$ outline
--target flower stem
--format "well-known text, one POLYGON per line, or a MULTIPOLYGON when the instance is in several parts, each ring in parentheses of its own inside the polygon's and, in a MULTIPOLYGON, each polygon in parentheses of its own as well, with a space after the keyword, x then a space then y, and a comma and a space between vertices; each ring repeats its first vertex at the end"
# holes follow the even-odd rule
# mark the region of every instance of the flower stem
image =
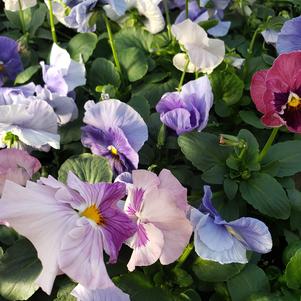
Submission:
POLYGON ((22 5, 21 0, 18 0, 19 11, 19 15, 21 23, 23 33, 25 34, 26 32, 25 19, 22 5))
POLYGON ((188 244, 184 251, 178 260, 176 265, 174 269, 179 268, 182 266, 189 256, 191 252, 194 248, 194 245, 192 241, 190 244, 188 244))
POLYGON ((163 1, 165 12, 166 18, 167 28, 168 36, 169 40, 172 40, 171 29, 171 23, 169 11, 167 1, 169 0, 165 0, 163 1))
POLYGON ((262 162, 262 160, 267 153, 269 149, 273 143, 277 134, 279 130, 279 127, 275 128, 274 128, 271 134, 270 135, 270 136, 261 152, 258 158, 259 163, 261 160, 262 162))
POLYGON ((187 20, 189 17, 189 0, 186 0, 185 3, 185 14, 187 20))
POLYGON ((104 13, 103 15, 104 19, 108 35, 109 39, 109 41, 111 48, 114 60, 116 67, 120 74, 122 73, 121 68, 121 66, 118 58, 116 49, 111 28, 110 23, 106 15, 104 13))
POLYGON ((180 91, 182 87, 184 80, 185 76, 189 63, 189 58, 187 57, 184 67, 184 70, 183 70, 181 78, 178 86, 178 90, 180 91))
POLYGON ((50 25, 51 29, 52 39, 54 43, 57 43, 57 38, 55 29, 54 18, 53 11, 52 0, 48 0, 49 6, 49 13, 50 25))
POLYGON ((252 54, 254 49, 254 45, 258 34, 261 30, 260 26, 259 28, 257 28, 252 37, 248 50, 248 56, 249 58, 252 54))

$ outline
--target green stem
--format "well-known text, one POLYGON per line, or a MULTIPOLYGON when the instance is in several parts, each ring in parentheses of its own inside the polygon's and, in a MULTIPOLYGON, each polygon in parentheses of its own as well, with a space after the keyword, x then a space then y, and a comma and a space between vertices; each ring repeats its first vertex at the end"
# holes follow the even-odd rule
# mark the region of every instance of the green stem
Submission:
POLYGON ((52 0, 48 0, 49 6, 49 13, 50 25, 51 29, 52 39, 54 43, 57 43, 57 38, 55 29, 54 18, 53 11, 52 0))
POLYGON ((184 80, 185 76, 189 63, 189 58, 187 57, 184 67, 184 69, 182 73, 180 81, 178 86, 178 90, 180 91, 182 87, 184 80))
POLYGON ((169 11, 167 1, 169 0, 164 0, 163 2, 165 11, 166 19, 167 26, 168 36, 169 40, 172 40, 171 27, 171 23, 169 11))
POLYGON ((270 135, 270 136, 261 152, 258 158, 259 163, 261 160, 262 162, 262 160, 267 153, 269 149, 273 143, 277 134, 279 130, 279 127, 275 128, 274 128, 271 134, 270 135))
POLYGON ((25 19, 22 5, 21 0, 18 0, 19 10, 19 15, 21 23, 23 33, 25 34, 26 32, 25 19))
POLYGON ((248 56, 249 58, 252 54, 254 49, 254 45, 258 34, 261 30, 262 29, 258 28, 257 29, 254 33, 251 40, 248 50, 248 56))
POLYGON ((177 263, 175 267, 176 268, 174 269, 179 268, 182 266, 189 256, 191 252, 194 248, 194 245, 192 241, 189 245, 188 244, 184 251, 180 257, 177 261, 177 263))
POLYGON ((186 19, 188 19, 189 15, 189 0, 186 0, 185 5, 185 11, 186 19))
POLYGON ((116 49, 115 45, 111 28, 110 23, 106 15, 104 13, 103 15, 104 19, 108 35, 109 39, 109 41, 111 48, 114 60, 116 67, 120 74, 122 73, 121 68, 121 66, 118 58, 116 49))

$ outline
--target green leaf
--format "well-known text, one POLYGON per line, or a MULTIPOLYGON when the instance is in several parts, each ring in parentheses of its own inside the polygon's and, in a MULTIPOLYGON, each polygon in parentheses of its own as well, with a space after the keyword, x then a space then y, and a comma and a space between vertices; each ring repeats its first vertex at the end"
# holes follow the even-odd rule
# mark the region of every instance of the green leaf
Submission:
POLYGON ((121 82, 120 80, 120 76, 113 63, 110 61, 106 59, 102 58, 96 58, 98 59, 94 60, 88 74, 88 80, 89 84, 94 90, 96 86, 102 85, 106 85, 110 84, 116 87, 119 87, 121 82))
POLYGON ((37 255, 36 251, 32 244, 28 240, 20 239, 14 245, 7 249, 6 253, 0 258, 0 294, 5 298, 9 300, 27 300, 38 289, 38 285, 34 283, 34 282, 41 272, 42 267, 37 255))
POLYGON ((143 97, 133 96, 129 102, 128 103, 131 107, 135 109, 143 118, 145 122, 149 122, 148 121, 150 117, 150 106, 148 102, 145 97, 143 97))
POLYGON ((270 164, 273 162, 277 161, 277 167, 278 167, 274 176, 280 177, 291 176, 301 171, 301 141, 297 140, 293 141, 289 141, 278 143, 272 146, 263 160, 263 164, 270 164))
POLYGON ((240 191, 244 199, 251 205, 262 213, 269 216, 279 219, 287 219, 290 214, 290 203, 286 194, 284 190, 280 184, 274 178, 267 174, 261 173, 254 173, 252 177, 246 181, 240 182, 240 191))
POLYGON ((224 189, 225 193, 229 200, 230 200, 234 199, 237 193, 238 189, 238 185, 236 181, 229 179, 225 179, 223 185, 224 185, 224 189))
POLYGON ((32 17, 30 25, 30 34, 33 38, 34 37, 36 32, 39 27, 41 27, 45 20, 47 13, 48 10, 46 5, 44 3, 40 3, 38 8, 33 11, 32 17))
POLYGON ((234 104, 238 102, 241 98, 243 94, 244 86, 244 84, 242 80, 234 73, 227 71, 220 71, 213 73, 210 77, 215 98, 215 99, 222 100, 229 106, 234 104))
POLYGON ((94 33, 89 32, 85 33, 80 33, 74 36, 69 42, 68 47, 68 51, 73 60, 80 61, 82 57, 84 62, 87 62, 93 53, 93 52, 96 47, 98 40, 97 35, 94 33))
POLYGON ((292 289, 299 289, 301 286, 301 268, 300 270, 301 262, 301 250, 298 250, 295 254, 290 260, 286 267, 285 272, 285 279, 288 287, 292 289))
POLYGON ((196 276, 197 276, 199 280, 209 282, 217 282, 226 281, 232 277, 233 276, 237 274, 243 269, 244 265, 242 264, 237 263, 227 264, 220 264, 217 262, 206 260, 199 257, 198 257, 193 264, 192 269, 196 276))
POLYGON ((295 255, 298 250, 301 250, 301 241, 299 240, 291 242, 284 250, 283 255, 284 256, 282 256, 284 264, 287 265, 292 257, 295 255))
POLYGON ((74 296, 70 295, 71 291, 75 288, 76 284, 66 277, 63 278, 56 282, 56 285, 60 286, 59 287, 56 297, 54 300, 55 301, 75 301, 77 300, 74 296))
POLYGON ((269 292, 270 290, 269 281, 263 270, 256 266, 252 264, 248 264, 242 272, 229 280, 227 282, 228 289, 232 299, 232 301, 246 301, 252 294, 262 292, 269 292))
POLYGON ((196 291, 192 289, 189 289, 184 292, 180 294, 179 298, 176 300, 183 301, 201 301, 201 297, 199 295, 196 291))
POLYGON ((133 47, 132 47, 125 49, 121 50, 118 54, 119 54, 120 62, 124 69, 130 82, 134 82, 138 80, 139 80, 145 76, 148 70, 148 62, 146 57, 144 53, 141 49, 133 47))
POLYGON ((183 269, 180 268, 176 268, 172 270, 173 274, 173 277, 176 284, 180 287, 185 288, 191 286, 193 283, 193 279, 191 275, 186 271, 183 269))
POLYGON ((248 124, 256 128, 260 129, 264 129, 265 127, 257 116, 255 112, 251 111, 241 111, 240 110, 239 115, 243 121, 247 124, 248 124))
POLYGON ((178 143, 182 151, 187 159, 192 162, 195 167, 202 171, 206 171, 216 165, 220 165, 223 166, 227 157, 229 154, 230 150, 229 148, 221 147, 219 144, 219 138, 212 134, 206 133, 192 132, 180 136, 178 139, 178 143))
POLYGON ((226 166, 218 165, 216 165, 205 171, 204 172, 202 175, 202 179, 206 182, 210 184, 223 184, 224 180, 224 176, 227 172, 226 166))
POLYGON ((15 85, 18 84, 23 84, 30 80, 34 74, 35 74, 40 70, 41 66, 39 65, 34 65, 36 66, 31 66, 26 69, 20 73, 18 75, 16 79, 15 80, 15 85))
POLYGON ((112 180, 112 171, 108 160, 100 156, 95 155, 86 153, 81 155, 71 157, 63 163, 58 173, 60 181, 65 183, 67 179, 68 173, 70 170, 76 175, 83 181, 90 182, 88 183, 111 182, 112 180))

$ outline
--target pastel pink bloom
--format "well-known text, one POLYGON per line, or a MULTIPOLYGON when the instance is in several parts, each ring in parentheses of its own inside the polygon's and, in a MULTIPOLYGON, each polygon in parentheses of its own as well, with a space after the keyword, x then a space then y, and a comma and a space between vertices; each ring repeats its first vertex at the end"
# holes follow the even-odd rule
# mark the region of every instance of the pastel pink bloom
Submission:
POLYGON ((4 184, 6 180, 9 180, 16 183, 21 185, 25 185, 26 183, 41 167, 40 161, 31 156, 25 151, 14 149, 2 149, 0 152, 0 196, 1 196, 3 189, 4 184))
POLYGON ((128 216, 137 223, 137 232, 127 243, 134 250, 127 266, 130 271, 134 270, 136 266, 147 266, 153 264, 159 259, 162 265, 166 265, 171 263, 178 259, 189 242, 192 232, 192 226, 190 222, 186 217, 186 213, 188 208, 187 199, 187 191, 173 175, 169 170, 164 169, 158 176, 150 171, 142 170, 135 170, 132 174, 133 185, 127 185, 128 195, 124 209, 128 216))
POLYGON ((261 119, 264 124, 269 127, 279 127, 284 125, 292 132, 301 133, 301 51, 295 51, 293 52, 281 54, 274 62, 271 68, 267 70, 262 70, 255 73, 252 79, 251 86, 251 96, 256 106, 257 110, 264 114, 261 119))
POLYGON ((77 301, 130 301, 130 296, 123 292, 117 287, 112 283, 112 286, 104 289, 98 289, 94 290, 88 289, 81 285, 80 284, 75 287, 71 293, 75 298, 76 296, 77 301))
POLYGON ((89 289, 105 288, 113 286, 107 273, 103 257, 103 250, 110 256, 110 262, 116 262, 118 254, 123 242, 133 235, 136 230, 136 225, 117 206, 117 202, 125 196, 126 186, 122 183, 105 183, 89 184, 78 179, 73 173, 69 172, 66 186, 52 177, 43 178, 38 183, 28 182, 25 188, 7 180, 0 203, 0 219, 7 220, 14 229, 31 241, 36 248, 43 267, 42 271, 36 282, 46 293, 50 294, 56 276, 63 273, 89 289))

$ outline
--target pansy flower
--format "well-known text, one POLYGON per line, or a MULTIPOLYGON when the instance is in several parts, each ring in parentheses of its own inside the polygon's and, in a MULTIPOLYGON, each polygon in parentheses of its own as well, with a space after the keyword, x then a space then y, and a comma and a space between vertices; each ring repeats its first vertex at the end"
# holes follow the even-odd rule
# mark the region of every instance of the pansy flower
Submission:
POLYGON ((53 44, 50 55, 50 65, 46 65, 43 61, 40 63, 42 67, 43 77, 45 84, 46 88, 50 90, 51 92, 56 93, 61 96, 65 96, 79 86, 85 85, 86 81, 85 74, 86 73, 84 64, 80 62, 77 62, 71 59, 69 53, 64 49, 60 47, 56 44, 53 44))
POLYGON ((60 137, 57 132, 58 131, 57 122, 57 116, 51 106, 47 102, 35 97, 25 97, 21 94, 17 94, 10 98, 8 98, 4 104, 0 103, 0 148, 9 147, 29 150, 36 149, 44 151, 49 151, 51 147, 59 149, 60 145, 60 137))
POLYGON ((132 108, 130 106, 115 99, 108 100, 105 100, 95 104, 93 101, 88 101, 85 105, 85 111, 84 122, 86 126, 82 128, 82 142, 84 146, 89 147, 94 154, 103 156, 108 158, 115 173, 119 174, 125 171, 130 171, 137 168, 139 161, 138 152, 148 138, 148 134, 147 127, 141 116, 132 108))
POLYGON ((52 177, 42 178, 38 183, 30 182, 24 187, 6 180, 1 200, 0 220, 5 220, 18 232, 30 240, 35 247, 42 264, 42 271, 36 282, 46 293, 50 294, 57 275, 64 273, 89 290, 112 288, 112 282, 107 274, 103 256, 103 250, 109 255, 111 264, 116 262, 119 251, 124 241, 135 233, 136 225, 117 206, 117 202, 125 196, 126 186, 122 183, 105 183, 89 184, 78 179, 73 173, 69 172, 66 186, 52 177))
POLYGON ((0 196, 1 196, 4 184, 7 179, 21 185, 25 185, 26 183, 41 167, 40 161, 31 156, 26 152, 21 150, 13 149, 2 149, 0 152, 0 196))
MULTIPOLYGON (((222 21, 224 13, 223 14, 223 9, 208 9, 204 7, 201 7, 197 0, 189 1, 188 8, 188 18, 194 22, 199 23, 213 18, 217 20, 219 23, 206 31, 210 34, 215 37, 220 37, 225 36, 228 32, 232 23, 228 21, 222 21)), ((182 11, 175 20, 175 24, 183 22, 186 18, 185 0, 182 7, 182 11)), ((223 7, 225 6, 220 6, 223 7)))
POLYGON ((23 66, 19 53, 19 47, 18 43, 14 40, 10 38, 2 36, 0 36, 0 86, 4 86, 3 85, 7 80, 12 81, 14 81, 17 75, 23 70, 23 66))
POLYGON ((188 72, 192 73, 198 71, 206 73, 210 73, 223 61, 225 54, 225 46, 223 41, 218 39, 212 39, 208 38, 206 31, 197 24, 190 20, 191 19, 187 19, 179 24, 172 25, 172 32, 175 37, 178 41, 180 45, 186 53, 180 53, 175 55, 173 59, 173 63, 176 68, 182 71, 185 69, 187 73, 188 72))
POLYGON ((301 24, 301 16, 294 18, 285 22, 278 36, 276 47, 279 54, 292 51, 301 50, 301 30, 300 32, 301 24))
POLYGON ((269 127, 279 127, 284 125, 292 132, 301 133, 301 51, 294 51, 296 52, 285 53, 281 54, 274 62, 271 68, 267 70, 262 70, 255 73, 252 79, 251 86, 251 95, 258 111, 264 114, 261 119, 264 124, 269 127))
POLYGON ((204 186, 204 195, 202 203, 199 209, 191 208, 190 219, 194 227, 194 243, 196 253, 202 258, 218 262, 222 264, 237 263, 247 263, 246 250, 250 250, 259 253, 267 253, 271 251, 272 245, 272 241, 270 233, 266 225, 262 222, 254 218, 244 217, 227 223, 220 215, 214 207, 211 200, 212 198, 212 194, 210 186, 204 186))
MULTIPOLYGON (((3 0, 5 4, 5 10, 12 11, 19 11, 20 9, 20 3, 23 11, 24 10, 28 8, 33 7, 37 4, 37 0, 3 0)), ((1 45, 1 41, 0 43, 1 45)))
POLYGON ((213 106, 213 95, 210 82, 207 76, 204 76, 196 80, 191 81, 183 85, 181 92, 173 92, 164 94, 156 107, 157 112, 159 112, 161 121, 167 126, 175 131, 178 135, 195 130, 200 131, 206 127, 208 120, 210 108, 213 106))
POLYGON ((192 232, 192 226, 186 216, 188 207, 187 200, 187 191, 171 173, 169 170, 164 169, 158 176, 150 171, 142 170, 136 170, 132 172, 132 184, 127 185, 128 195, 124 208, 125 213, 137 224, 137 231, 133 237, 129 239, 127 243, 133 250, 130 260, 127 266, 130 271, 134 270, 136 266, 148 266, 160 260, 161 264, 166 265, 176 261, 183 251, 189 242, 192 232))
POLYGON ((130 301, 130 296, 123 292, 117 287, 112 283, 113 284, 109 287, 104 289, 99 289, 91 290, 93 289, 88 289, 81 285, 80 284, 75 287, 71 293, 72 296, 76 297, 76 301, 130 301))

